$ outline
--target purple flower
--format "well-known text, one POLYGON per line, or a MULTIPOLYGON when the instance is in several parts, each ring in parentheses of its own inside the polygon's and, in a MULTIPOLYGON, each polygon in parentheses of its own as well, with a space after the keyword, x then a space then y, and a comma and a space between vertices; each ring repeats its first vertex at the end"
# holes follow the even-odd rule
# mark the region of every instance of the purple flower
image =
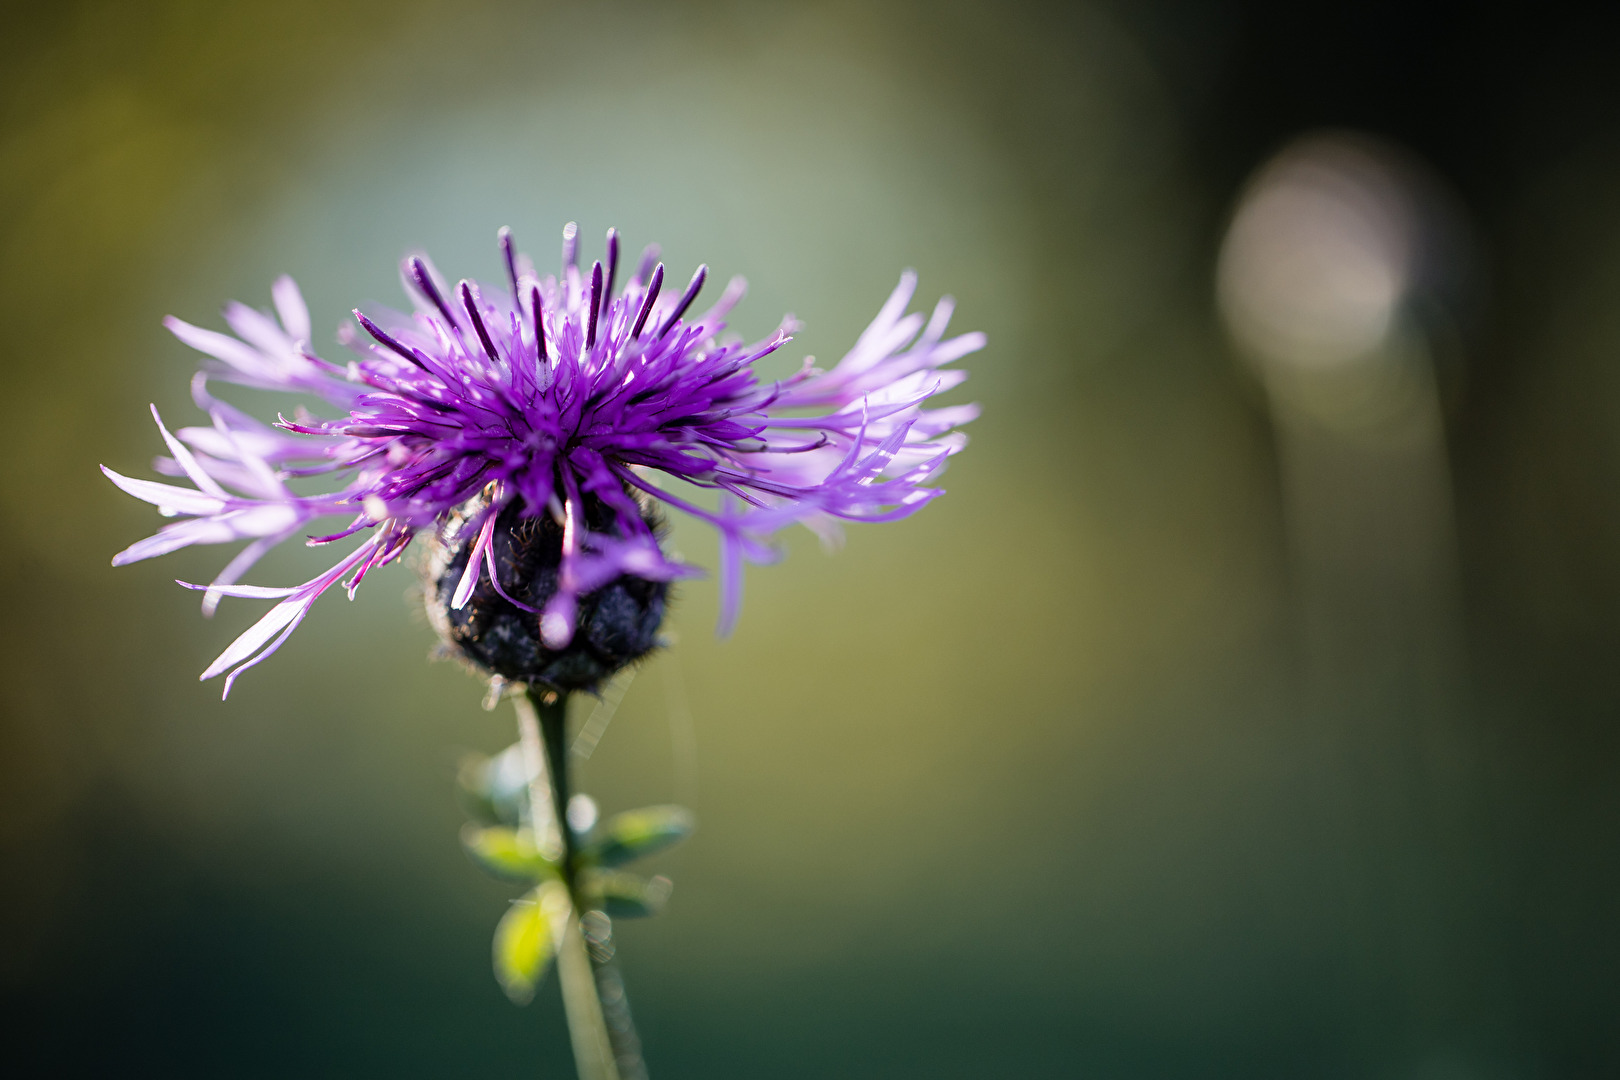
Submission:
POLYGON ((342 582, 350 597, 369 571, 398 559, 419 530, 455 525, 463 558, 448 606, 458 608, 489 587, 536 619, 544 649, 562 649, 575 636, 582 599, 623 576, 658 583, 697 572, 662 552, 648 497, 713 524, 720 536, 721 634, 732 628, 740 606, 743 561, 771 561, 771 535, 796 522, 832 538, 840 521, 886 521, 906 517, 942 492, 928 485, 966 438, 953 430, 976 416, 974 404, 925 410, 924 403, 967 377, 942 366, 982 347, 983 334, 943 337, 953 304, 943 298, 929 319, 906 312, 916 281, 909 271, 851 350, 827 372, 805 364, 787 379, 762 384, 752 366, 790 340, 791 317, 764 340, 747 345, 724 333, 724 318, 745 292, 740 277, 700 316, 689 313, 708 273, 701 265, 683 291, 668 289, 653 245, 620 291, 618 236, 609 231, 605 261, 580 270, 573 225, 567 227, 561 276, 540 278, 502 229, 503 284, 444 283, 424 257, 407 258, 401 271, 413 312, 377 309, 340 328, 339 339, 357 358, 338 365, 311 351, 309 315, 295 282, 283 276, 272 287, 276 316, 232 302, 222 313, 234 337, 168 318, 172 333, 209 357, 191 384, 195 401, 213 423, 171 433, 152 409, 171 456, 156 459, 159 473, 189 479, 193 487, 133 479, 102 468, 118 487, 180 519, 115 556, 117 566, 201 543, 249 542, 203 590, 205 615, 225 596, 280 601, 203 671, 203 680, 227 672, 226 694, 237 676, 276 651, 327 589, 342 582), (537 520, 561 536, 554 581, 538 611, 510 594, 500 576, 496 525, 537 520), (300 586, 268 588, 237 583, 266 551, 330 515, 348 519, 339 529, 307 539, 311 546, 366 537, 329 569, 300 586), (210 380, 318 397, 337 415, 328 419, 299 408, 268 426, 211 395, 210 380), (671 479, 716 492, 713 508, 669 489, 671 479), (334 479, 326 494, 302 494, 288 481, 319 476, 334 479))

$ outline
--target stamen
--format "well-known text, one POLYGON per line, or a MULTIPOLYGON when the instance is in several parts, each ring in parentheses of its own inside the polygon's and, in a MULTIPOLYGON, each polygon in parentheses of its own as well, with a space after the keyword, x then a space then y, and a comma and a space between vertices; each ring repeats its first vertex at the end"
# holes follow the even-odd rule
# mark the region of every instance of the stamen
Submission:
POLYGON ((607 268, 604 296, 610 301, 613 294, 619 258, 619 239, 616 229, 610 228, 607 233, 606 247, 607 251, 607 268))
POLYGON ((562 261, 565 268, 576 266, 578 249, 577 241, 578 227, 577 222, 569 222, 564 226, 563 233, 562 261))
POLYGON ((508 227, 502 226, 498 234, 498 240, 512 293, 514 305, 519 303, 518 275, 515 258, 515 251, 511 231, 508 227))
POLYGON ((353 313, 360 325, 376 340, 422 370, 429 371, 426 365, 407 348, 384 331, 356 308, 353 313))
POLYGON ((642 254, 638 267, 632 280, 632 284, 639 284, 646 281, 661 252, 660 245, 653 243, 646 246, 642 254))
POLYGON ((536 343, 536 359, 538 363, 544 364, 546 360, 546 347, 541 292, 538 286, 531 286, 530 293, 530 313, 535 327, 536 343))
POLYGON ((663 264, 659 263, 652 272, 652 277, 632 331, 631 338, 638 339, 660 291, 664 276, 664 269, 663 264))
POLYGON ((603 299, 603 268, 600 260, 593 263, 591 282, 590 309, 587 329, 586 350, 592 349, 595 343, 598 318, 603 299))
POLYGON ((414 257, 407 262, 412 282, 418 289, 439 311, 446 321, 447 329, 453 332, 459 328, 450 308, 436 287, 425 263, 420 257, 414 257))
POLYGON ((704 284, 708 271, 708 265, 704 264, 699 266, 681 299, 657 332, 656 336, 661 337, 677 322, 695 299, 704 284))
POLYGON ((492 362, 499 364, 499 358, 477 307, 476 301, 470 283, 464 279, 459 285, 460 297, 482 346, 492 362))

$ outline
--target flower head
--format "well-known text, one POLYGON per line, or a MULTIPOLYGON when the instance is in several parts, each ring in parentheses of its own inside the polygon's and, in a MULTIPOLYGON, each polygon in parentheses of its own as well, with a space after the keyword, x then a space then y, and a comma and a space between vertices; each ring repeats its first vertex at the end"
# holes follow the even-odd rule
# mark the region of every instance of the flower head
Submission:
MULTIPOLYGON (((620 290, 618 237, 610 230, 604 259, 582 270, 573 225, 568 226, 560 275, 541 277, 501 230, 505 282, 445 284, 425 257, 406 258, 401 273, 414 310, 355 312, 338 337, 356 358, 338 365, 311 351, 309 313, 293 280, 282 276, 272 287, 276 316, 232 302, 223 312, 234 337, 168 318, 172 333, 209 357, 193 381, 193 398, 213 424, 170 432, 152 409, 171 456, 157 459, 156 469, 193 486, 146 481, 103 470, 123 490, 182 518, 115 556, 116 566, 201 543, 248 542, 203 593, 206 614, 225 596, 278 600, 274 608, 226 649, 201 676, 234 678, 276 651, 326 590, 341 582, 351 597, 369 571, 399 558, 420 530, 433 530, 441 580, 442 632, 481 602, 524 613, 543 659, 576 646, 584 607, 592 619, 634 592, 640 606, 626 615, 636 629, 614 648, 593 646, 609 668, 650 649, 668 581, 697 572, 662 552, 653 501, 705 520, 720 532, 721 633, 733 626, 741 599, 743 561, 772 560, 771 536, 797 522, 828 536, 843 521, 888 521, 907 516, 942 492, 928 484, 966 439, 954 429, 976 416, 977 406, 922 407, 967 376, 942 366, 983 346, 982 334, 943 337, 953 304, 941 299, 930 318, 905 313, 916 284, 909 271, 848 354, 827 372, 805 364, 787 379, 761 383, 753 365, 790 341, 791 318, 764 340, 747 345, 723 333, 727 314, 745 292, 736 278, 712 307, 692 315, 708 271, 701 266, 683 290, 669 289, 653 246, 620 290), (238 583, 265 551, 329 516, 347 520, 307 540, 312 547, 365 537, 330 568, 302 585, 275 589, 238 583), (211 380, 318 397, 334 415, 322 418, 301 407, 267 425, 211 395, 211 380), (302 494, 288 484, 301 476, 333 480, 325 494, 302 494), (670 489, 671 480, 717 493, 713 507, 670 489), (524 559, 542 570, 543 586, 509 577, 524 559)), ((590 685, 601 673, 534 675, 562 686, 590 685)))

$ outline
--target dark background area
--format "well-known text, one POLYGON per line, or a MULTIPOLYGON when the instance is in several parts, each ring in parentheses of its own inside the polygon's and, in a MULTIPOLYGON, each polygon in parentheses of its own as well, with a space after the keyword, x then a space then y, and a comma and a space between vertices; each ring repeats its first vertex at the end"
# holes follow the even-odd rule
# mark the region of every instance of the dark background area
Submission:
MULTIPOLYGON (((464 865, 450 783, 458 750, 507 743, 509 718, 477 711, 481 688, 448 666, 423 664, 431 632, 404 617, 405 573, 350 606, 333 599, 223 706, 191 677, 230 639, 168 581, 211 572, 217 550, 112 572, 106 559, 154 524, 95 473, 98 461, 135 474, 156 447, 143 404, 180 415, 189 360, 158 326, 168 311, 198 322, 230 295, 261 305, 273 273, 297 272, 321 325, 365 297, 393 298, 392 259, 425 242, 450 273, 493 273, 493 226, 509 221, 543 254, 569 217, 751 276, 754 329, 792 308, 810 324, 801 350, 836 357, 907 263, 992 340, 967 389, 987 406, 938 506, 899 527, 858 530, 833 560, 798 540, 786 565, 753 572, 737 638, 713 642, 713 586, 692 585, 675 617, 680 644, 638 676, 587 780, 607 809, 676 797, 695 802, 703 828, 665 867, 678 883, 669 914, 620 931, 625 971, 654 1076, 1589 1077, 1620 1073, 1620 266, 1620 36, 1598 5, 1251 4, 356 4, 7 4, 0 53, 0 298, 10 462, 1 479, 0 976, 7 1054, 20 1075, 568 1075, 567 1039, 554 989, 516 1010, 489 977, 487 937, 508 896, 464 865), (1443 178, 1472 226, 1482 282, 1447 423, 1467 664, 1462 726, 1475 799, 1450 851, 1415 867, 1380 839, 1422 828, 1417 810, 1358 832, 1361 907, 1339 894, 1340 836, 1312 814, 1325 774, 1343 779, 1348 821, 1376 797, 1355 778, 1399 771, 1407 735, 1371 716, 1352 764, 1314 759, 1302 712, 1278 467, 1265 402, 1224 341, 1211 292, 1217 247, 1244 179, 1280 145, 1322 127, 1368 131, 1408 148, 1443 178), (485 182, 528 117, 570 163, 541 162, 528 200, 485 182), (684 700, 695 718, 700 786, 681 773, 668 728, 684 700), (415 172, 467 186, 443 204, 409 186, 415 172)), ((264 584, 309 567, 295 555, 264 569, 264 584)))

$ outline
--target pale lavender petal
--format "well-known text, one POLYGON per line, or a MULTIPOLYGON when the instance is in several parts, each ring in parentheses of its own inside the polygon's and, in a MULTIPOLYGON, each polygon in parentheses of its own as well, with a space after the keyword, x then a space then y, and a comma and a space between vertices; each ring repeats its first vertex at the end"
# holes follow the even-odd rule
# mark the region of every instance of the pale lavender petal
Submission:
POLYGON ((175 460, 186 474, 204 494, 221 499, 229 498, 228 494, 202 469, 189 450, 176 438, 171 434, 164 424, 154 403, 150 406, 152 415, 164 440, 175 460))
POLYGON ((199 677, 199 681, 205 681, 221 674, 248 658, 308 609, 313 597, 298 596, 295 589, 294 598, 283 600, 228 646, 199 677))
POLYGON ((222 687, 222 700, 227 700, 236 680, 242 673, 267 659, 281 647, 307 615, 311 605, 306 604, 296 609, 293 616, 275 639, 251 659, 239 665, 229 673, 222 687))
POLYGON ((269 357, 283 356, 292 352, 294 343, 278 322, 269 316, 246 305, 233 301, 225 306, 221 314, 235 335, 269 357))
POLYGON ((744 578, 741 541, 739 537, 729 531, 721 530, 719 551, 720 569, 719 573, 721 604, 716 634, 721 637, 728 637, 735 628, 739 616, 743 596, 744 578))
MULTIPOLYGON (((470 598, 479 578, 480 572, 488 555, 496 523, 499 516, 498 507, 492 507, 488 512, 469 556, 465 570, 451 601, 451 608, 457 609, 465 605, 470 598)), ((494 569, 491 565, 490 571, 493 578, 494 569)))
POLYGON ((237 585, 222 585, 216 581, 213 585, 204 585, 181 581, 175 582, 188 589, 237 598, 258 599, 278 599, 287 597, 300 592, 302 587, 268 587, 237 585))
POLYGON ((555 650, 566 647, 570 642, 574 633, 577 601, 573 593, 559 590, 548 602, 543 610, 540 622, 542 640, 546 647, 555 650))
POLYGON ((308 308, 296 283, 291 276, 283 275, 276 279, 272 286, 272 296, 280 320, 287 334, 294 340, 311 341, 311 323, 308 308))
POLYGON ((211 514, 220 512, 225 508, 226 500, 218 496, 206 495, 195 490, 126 477, 105 466, 101 466, 103 472, 121 489, 137 498, 173 512, 189 514, 211 514))
MULTIPOLYGON (((291 533, 281 533, 259 538, 246 545, 222 570, 207 589, 202 604, 202 611, 205 617, 212 617, 227 587, 232 587, 269 550, 289 537, 291 533)), ((237 596, 242 594, 232 591, 229 595, 237 596)))
POLYGON ((191 347, 224 362, 245 374, 264 379, 274 378, 276 371, 259 352, 235 338, 193 325, 173 316, 164 319, 164 325, 180 340, 191 347))

